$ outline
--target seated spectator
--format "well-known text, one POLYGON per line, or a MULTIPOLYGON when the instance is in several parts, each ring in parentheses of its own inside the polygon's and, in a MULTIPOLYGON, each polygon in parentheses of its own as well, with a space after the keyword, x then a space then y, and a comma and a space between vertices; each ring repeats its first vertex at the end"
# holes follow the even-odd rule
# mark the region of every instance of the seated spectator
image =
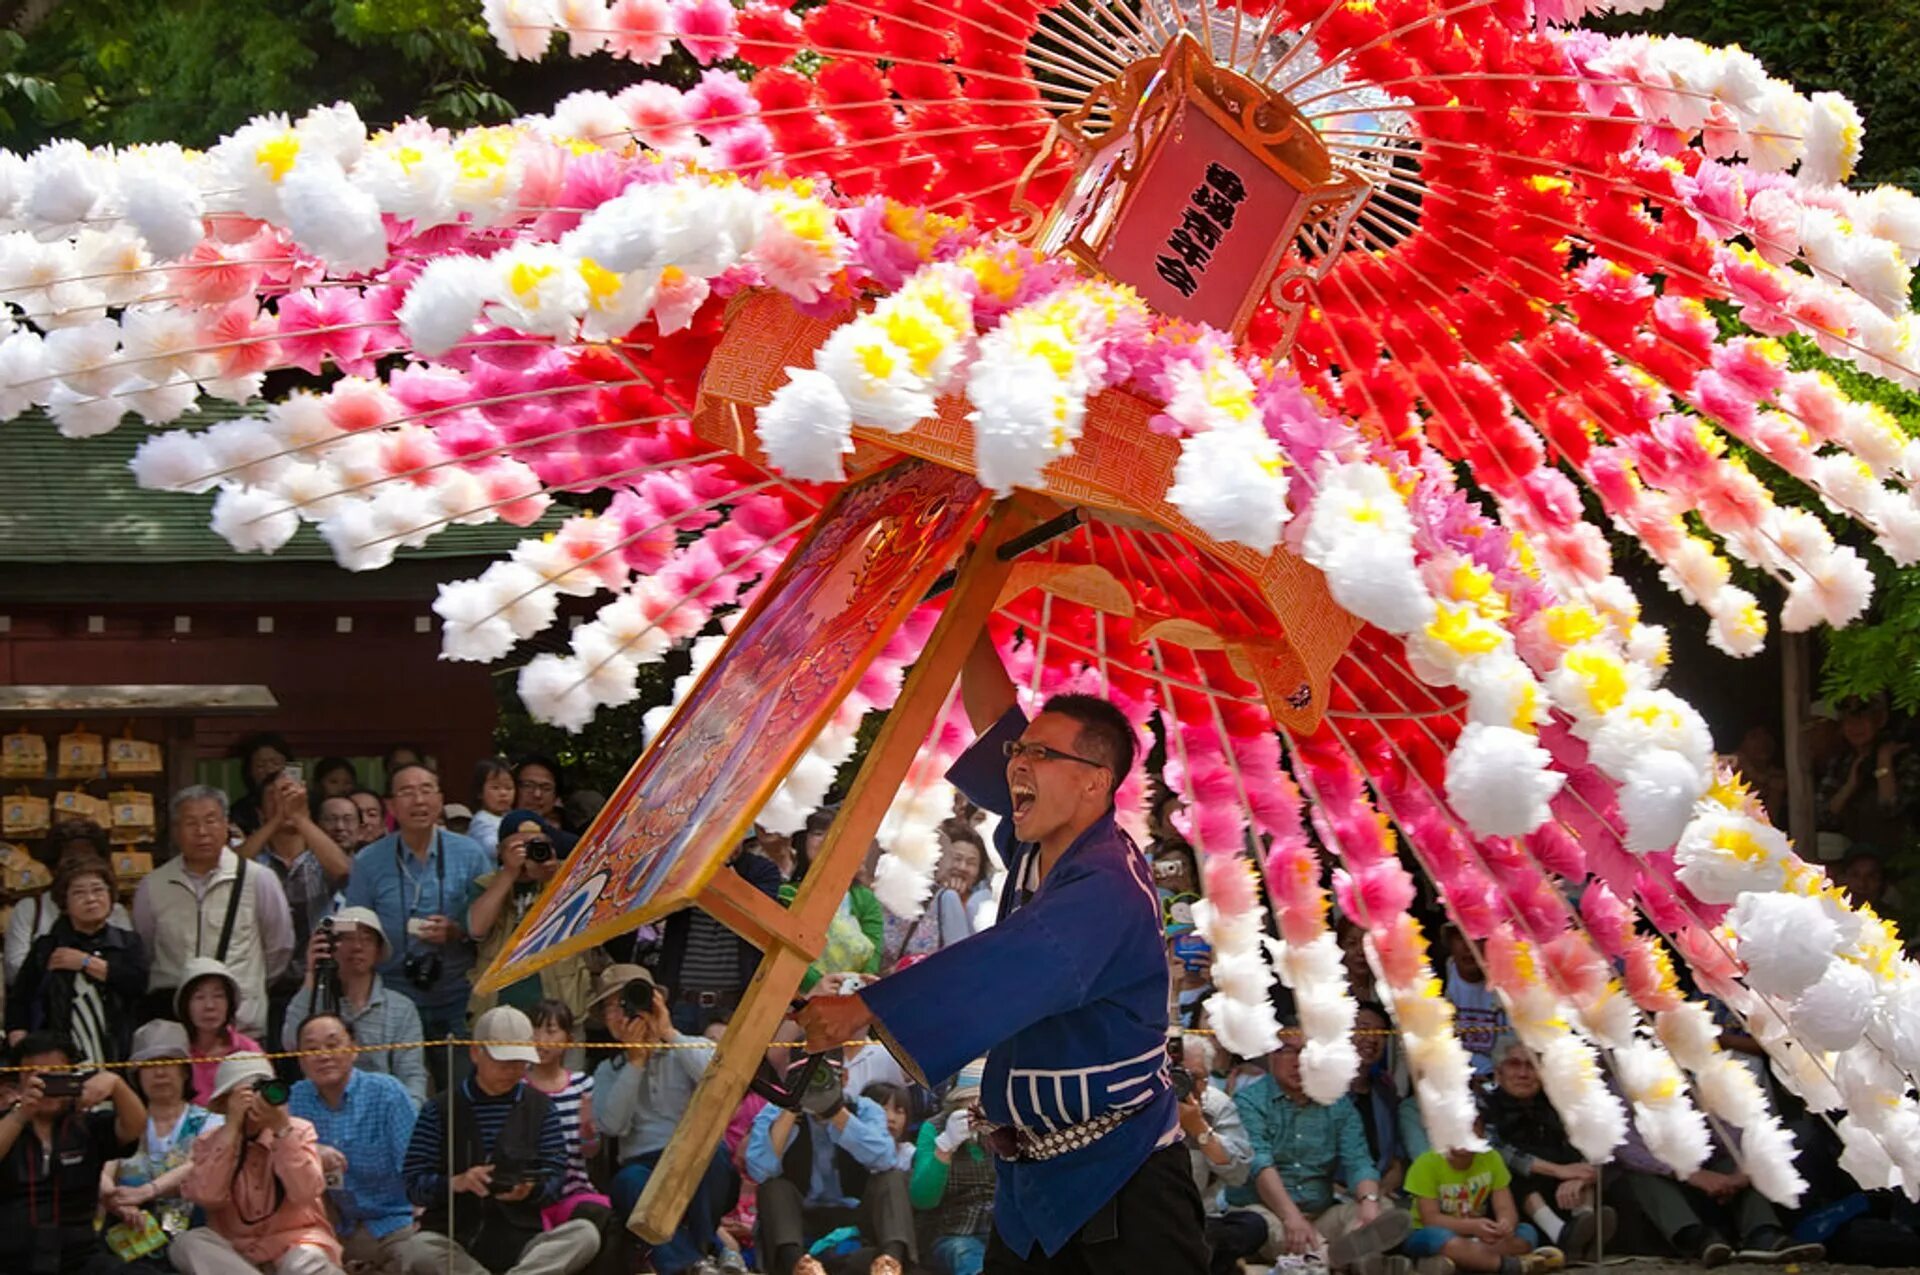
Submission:
POLYGON ((1390 1197, 1400 1195, 1406 1169, 1413 1159, 1428 1149, 1425 1134, 1419 1122, 1417 1103, 1402 1098, 1390 1063, 1392 1034, 1386 1013, 1378 1004, 1362 1001, 1356 1013, 1353 1038, 1360 1063, 1349 1092, 1360 1117, 1383 1193, 1390 1197))
MULTIPOLYGON (((642 966, 615 964, 601 972, 589 1004, 599 1009, 613 1037, 631 1047, 599 1063, 593 1078, 593 1117, 600 1133, 615 1139, 619 1168, 607 1189, 616 1218, 625 1219, 638 1201, 713 1054, 711 1047, 647 1048, 660 1043, 707 1046, 703 1038, 689 1037, 674 1028, 664 995, 642 966)), ((735 1202, 735 1178, 723 1150, 716 1150, 672 1238, 653 1249, 653 1262, 660 1275, 674 1275, 692 1269, 716 1249, 718 1224, 735 1202)))
POLYGON ((76 1097, 47 1095, 47 1080, 75 1062, 72 1045, 55 1032, 33 1032, 16 1044, 11 1063, 27 1070, 16 1099, 0 1117, 0 1271, 57 1275, 114 1275, 122 1262, 108 1250, 94 1224, 102 1172, 107 1162, 132 1152, 145 1127, 146 1111, 140 1099, 117 1074, 101 1071, 86 1078, 76 1097))
POLYGON ((331 941, 317 937, 309 946, 306 979, 289 1003, 282 1048, 295 1049, 300 1026, 321 1007, 318 1003, 315 967, 330 952, 335 962, 338 993, 330 1009, 347 1023, 360 1050, 353 1055, 356 1068, 391 1075, 401 1081, 417 1107, 427 1100, 428 1072, 421 1048, 397 1048, 423 1040, 419 1012, 412 1001, 387 988, 377 967, 390 956, 389 944, 377 914, 366 907, 344 907, 332 916, 331 941))
POLYGON ((273 1099, 286 1093, 268 1061, 257 1053, 237 1053, 221 1059, 207 1105, 226 1120, 223 1127, 202 1133, 192 1147, 192 1166, 185 1183, 185 1196, 204 1210, 206 1222, 174 1240, 170 1252, 175 1266, 186 1275, 249 1275, 264 1270, 280 1275, 339 1275, 342 1249, 325 1213, 325 1172, 314 1127, 273 1099))
POLYGON ((592 1114, 593 1077, 585 1073, 571 1071, 566 1065, 567 1054, 574 1045, 575 1022, 572 1011, 562 1000, 546 999, 537 1003, 529 1014, 539 1061, 529 1072, 528 1083, 550 1099, 561 1122, 567 1149, 566 1173, 559 1200, 548 1210, 544 1220, 552 1226, 573 1216, 576 1206, 594 1203, 604 1209, 610 1206, 609 1198, 597 1191, 588 1177, 587 1161, 597 1153, 600 1136, 592 1114))
MULTIPOLYGON (((473 940, 480 944, 478 963, 483 968, 495 960, 534 904, 545 884, 561 871, 571 840, 549 821, 527 810, 515 809, 503 816, 498 826, 497 867, 492 866, 473 883, 480 891, 464 917, 473 940)), ((468 1002, 473 1012, 482 1013, 496 1002, 527 1010, 543 999, 556 999, 571 1007, 584 1005, 593 980, 583 955, 575 954, 543 966, 539 971, 496 993, 476 993, 468 1002)))
POLYGON ((35 940, 7 995, 6 1018, 10 1041, 31 1030, 50 1029, 72 1041, 78 1061, 106 1064, 125 1060, 137 1012, 147 987, 148 965, 141 939, 130 929, 111 924, 116 884, 111 864, 104 857, 69 857, 61 865, 49 893, 61 914, 49 931, 35 940))
POLYGON ((1268 1228, 1264 1216, 1248 1210, 1228 1210, 1225 1200, 1226 1189, 1245 1186, 1251 1169, 1252 1149, 1235 1101, 1213 1083, 1209 1070, 1213 1043, 1206 1037, 1188 1033, 1181 1038, 1181 1062, 1190 1090, 1179 1102, 1179 1123, 1205 1213, 1205 1236, 1212 1254, 1211 1275, 1229 1275, 1238 1270, 1242 1259, 1255 1257, 1268 1246, 1268 1228))
POLYGON ((190 1228, 191 1207, 182 1194, 192 1163, 192 1148, 200 1134, 220 1128, 224 1120, 192 1101, 187 1033, 179 1023, 154 1019, 134 1033, 130 1060, 137 1063, 179 1059, 177 1066, 147 1065, 131 1073, 148 1109, 144 1136, 135 1152, 110 1164, 103 1175, 102 1201, 109 1220, 108 1243, 124 1258, 133 1253, 161 1261, 166 1244, 190 1228))
POLYGON ((914 1251, 914 1225, 905 1174, 898 1170, 897 1147, 888 1132, 886 1114, 877 1103, 862 1097, 849 1098, 838 1084, 809 1087, 799 1111, 768 1105, 755 1119, 746 1150, 747 1174, 758 1184, 759 1254, 770 1275, 821 1275, 823 1268, 808 1252, 808 1246, 840 1228, 854 1228, 880 1250, 870 1265, 871 1275, 899 1275, 914 1251))
POLYGON ((916 960, 968 937, 972 932, 972 924, 962 895, 936 878, 932 895, 925 902, 919 915, 911 920, 883 910, 881 973, 892 972, 905 960, 916 960))
POLYGON ((1849 903, 1857 909, 1870 907, 1883 918, 1891 915, 1899 908, 1901 901, 1889 881, 1885 851, 1881 847, 1863 843, 1856 843, 1849 847, 1845 857, 1831 876, 1845 892, 1849 903))
POLYGON ((1595 1209, 1599 1172, 1571 1146, 1560 1117, 1544 1094, 1532 1053, 1516 1036, 1504 1035, 1495 1048, 1495 1087, 1480 1100, 1488 1137, 1503 1157, 1511 1176, 1510 1191, 1548 1244, 1556 1245, 1575 1260, 1585 1260, 1613 1237, 1616 1219, 1612 1208, 1595 1209))
POLYGON ((920 1127, 909 1183, 909 1200, 915 1209, 930 1215, 931 1260, 937 1275, 981 1275, 990 1230, 997 1175, 992 1157, 975 1135, 971 1110, 979 1101, 984 1059, 961 1070, 938 1113, 920 1127))
POLYGON ((476 762, 472 784, 473 812, 465 833, 490 853, 497 853, 499 823, 502 817, 514 808, 516 786, 511 766, 501 758, 493 757, 476 762))
POLYGON ((497 1275, 574 1275, 592 1262, 600 1249, 600 1232, 591 1221, 575 1219, 543 1232, 540 1211, 558 1200, 565 1178, 565 1141, 560 1122, 549 1099, 525 1082, 526 1073, 539 1057, 530 1043, 534 1029, 524 1012, 502 1005, 480 1016, 473 1026, 472 1072, 421 1110, 403 1162, 409 1199, 423 1210, 416 1242, 428 1256, 424 1268, 470 1275, 480 1268, 497 1275))
POLYGON ((915 1156, 916 1142, 908 1136, 909 1127, 913 1124, 910 1096, 906 1086, 878 1081, 859 1090, 862 1096, 877 1103, 886 1115, 889 1137, 893 1139, 898 1150, 896 1165, 902 1172, 911 1173, 915 1156))
POLYGON ((1818 1243, 1801 1243, 1786 1233, 1772 1204, 1758 1192, 1723 1147, 1717 1147, 1706 1165, 1683 1180, 1676 1180, 1671 1170, 1650 1154, 1636 1132, 1630 1129, 1626 1140, 1616 1152, 1616 1160, 1626 1171, 1621 1177, 1627 1195, 1676 1255, 1713 1268, 1735 1259, 1776 1264, 1820 1261, 1825 1249, 1818 1243))
POLYGON ((1539 1235, 1532 1226, 1519 1222, 1507 1167, 1498 1150, 1450 1149, 1443 1153, 1430 1149, 1415 1160, 1406 1175, 1407 1192, 1416 1204, 1419 1226, 1405 1241, 1404 1252, 1422 1263, 1422 1275, 1428 1275, 1436 1257, 1451 1265, 1441 1268, 1515 1275, 1557 1270, 1565 1266, 1565 1257, 1556 1247, 1538 1247, 1539 1235))
POLYGON ((325 1160, 344 1159, 344 1168, 330 1163, 328 1198, 336 1214, 336 1230, 346 1261, 391 1271, 429 1268, 433 1254, 422 1255, 404 1175, 404 1162, 416 1119, 416 1102, 396 1077, 355 1067, 352 1049, 355 1041, 350 1023, 335 1014, 308 1017, 297 1029, 298 1048, 313 1051, 300 1057, 303 1079, 292 1086, 287 1112, 311 1124, 325 1160))
MULTIPOLYGON (((34 941, 50 931, 61 912, 50 888, 19 900, 10 911, 5 928, 4 959, 5 983, 10 986, 18 974, 34 941)), ((106 831, 92 821, 73 820, 56 823, 48 840, 54 859, 54 875, 58 875, 67 857, 95 857, 111 861, 111 846, 106 831)), ((116 901, 109 916, 109 924, 127 930, 134 929, 129 911, 116 901)))
POLYGON ((1448 956, 1443 995, 1455 1008, 1455 1029, 1469 1055, 1476 1077, 1490 1074, 1493 1067, 1493 1048, 1497 1039, 1508 1030, 1508 1020, 1495 992, 1488 984, 1472 943, 1456 927, 1449 925, 1446 930, 1448 956))
POLYGON ((233 1053, 262 1054, 262 1047, 235 1027, 235 1015, 240 996, 237 982, 224 964, 209 957, 193 957, 184 966, 174 1005, 176 1017, 186 1025, 194 1063, 192 1080, 194 1092, 211 1094, 215 1088, 220 1060, 233 1053))
POLYGON ((1251 1185, 1228 1190, 1228 1203, 1262 1213, 1269 1231, 1263 1258, 1271 1261, 1283 1253, 1308 1254, 1324 1249, 1328 1266, 1335 1271, 1357 1268, 1399 1244, 1411 1228, 1406 1212, 1384 1205, 1358 1112, 1345 1094, 1329 1107, 1312 1103, 1302 1088, 1300 1058, 1302 1038, 1297 1026, 1283 1029, 1280 1046, 1269 1056, 1269 1074, 1245 1085, 1233 1096, 1252 1145, 1251 1185), (1343 1184, 1352 1198, 1347 1202, 1335 1201, 1335 1183, 1343 1184))

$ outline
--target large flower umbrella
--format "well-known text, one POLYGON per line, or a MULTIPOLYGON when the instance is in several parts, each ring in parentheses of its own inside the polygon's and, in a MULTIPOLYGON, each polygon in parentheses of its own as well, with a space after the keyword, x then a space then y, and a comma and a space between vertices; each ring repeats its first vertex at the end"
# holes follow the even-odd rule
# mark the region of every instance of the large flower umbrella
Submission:
MULTIPOLYGON (((219 493, 213 525, 240 549, 270 552, 312 520, 351 569, 373 569, 452 521, 535 520, 557 493, 611 491, 609 502, 440 595, 447 656, 493 661, 552 623, 560 595, 614 597, 519 680, 534 712, 573 727, 634 696, 634 671, 751 597, 801 535, 906 454, 1027 502, 1045 532, 1010 569, 988 625, 1028 696, 1088 687, 1159 730, 1208 879, 1201 924, 1218 951, 1212 1021, 1244 1053, 1274 1038, 1265 992, 1275 972, 1295 990, 1316 1097, 1345 1090, 1353 1007, 1328 925, 1323 855, 1342 911, 1363 923, 1437 1142, 1471 1141, 1466 1062, 1435 984, 1391 826, 1474 942, 1583 1154, 1604 1159, 1634 1123, 1655 1153, 1683 1173, 1705 1160, 1709 1118, 1740 1128, 1745 1168, 1776 1199, 1798 1195, 1788 1142, 1746 1070, 1718 1049, 1710 1011, 1677 990, 1672 954, 1754 1031, 1783 1082, 1837 1123, 1861 1183, 1920 1189, 1920 978, 1885 921, 1849 903, 1764 820, 1689 706, 1661 687, 1666 635, 1644 622, 1582 500, 1642 545, 1728 653, 1752 654, 1769 627, 1755 596, 1732 583, 1729 555, 1779 582, 1789 630, 1856 619, 1871 592, 1867 562, 1811 512, 1781 506, 1744 456, 1778 465, 1903 564, 1920 555, 1920 451, 1887 414, 1798 363, 1799 337, 1870 375, 1916 384, 1910 267, 1920 255, 1920 199, 1848 188, 1862 122, 1836 94, 1800 95, 1739 50, 1580 29, 1581 2, 1390 0, 1243 5, 828 0, 802 14, 758 0, 488 0, 485 16, 508 53, 537 58, 562 31, 570 52, 657 63, 675 43, 708 69, 687 92, 656 82, 573 97, 511 126, 451 133, 410 122, 370 134, 348 107, 256 120, 207 152, 56 144, 0 164, 0 287, 23 321, 0 345, 0 409, 43 405, 70 435, 175 419, 201 392, 250 401, 273 369, 299 366, 323 381, 205 433, 156 433, 134 464, 148 486, 219 493)), ((817 802, 862 710, 887 706, 942 602, 938 593, 895 629, 760 814, 790 828, 817 802)), ((966 739, 948 708, 883 826, 882 889, 903 910, 924 898, 940 766, 966 739)))

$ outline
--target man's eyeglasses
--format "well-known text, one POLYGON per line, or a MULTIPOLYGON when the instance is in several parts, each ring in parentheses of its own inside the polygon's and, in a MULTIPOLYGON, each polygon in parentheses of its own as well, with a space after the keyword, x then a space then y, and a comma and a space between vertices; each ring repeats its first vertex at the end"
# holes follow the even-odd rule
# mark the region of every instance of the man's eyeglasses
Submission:
POLYGON ((1096 768, 1108 768, 1106 763, 1058 750, 1040 743, 1016 740, 1003 742, 1003 754, 1010 761, 1024 757, 1033 762, 1056 760, 1069 761, 1096 768))

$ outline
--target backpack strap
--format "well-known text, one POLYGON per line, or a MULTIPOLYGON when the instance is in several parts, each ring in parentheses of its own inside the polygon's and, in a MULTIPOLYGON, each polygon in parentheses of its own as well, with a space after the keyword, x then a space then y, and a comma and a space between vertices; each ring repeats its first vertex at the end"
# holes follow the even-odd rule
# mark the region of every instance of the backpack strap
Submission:
POLYGON ((225 963, 235 927, 241 898, 246 885, 248 862, 246 858, 236 855, 236 871, 214 958, 225 963))

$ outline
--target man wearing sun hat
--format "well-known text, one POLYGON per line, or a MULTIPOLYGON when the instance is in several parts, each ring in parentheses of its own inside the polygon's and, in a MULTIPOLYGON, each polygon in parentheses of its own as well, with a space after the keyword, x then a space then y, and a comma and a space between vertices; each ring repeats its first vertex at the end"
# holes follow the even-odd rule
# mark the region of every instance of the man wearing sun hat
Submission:
POLYGON ((423 1039, 420 1013, 412 1001, 387 987, 377 969, 392 953, 379 916, 370 908, 349 905, 333 913, 331 943, 317 929, 309 944, 306 978, 289 1003, 280 1047, 296 1050, 300 1029, 315 1010, 317 963, 331 953, 338 965, 339 1002, 334 1011, 348 1024, 361 1051, 354 1057, 357 1068, 392 1075, 402 1083, 417 1107, 427 1101, 428 1075, 423 1049, 408 1046, 423 1039))
POLYGON ((416 1245, 432 1257, 428 1269, 459 1275, 572 1275, 588 1265, 599 1252, 600 1233, 592 1221, 578 1217, 543 1233, 540 1211, 558 1198, 564 1177, 567 1145, 559 1117, 548 1097, 526 1081, 527 1069, 537 1061, 531 1020, 518 1008, 501 1005, 480 1016, 473 1026, 472 1073, 423 1108, 407 1149, 403 1171, 410 1200, 423 1209, 416 1245))
POLYGON ((285 1092, 265 1056, 242 1052, 221 1059, 206 1105, 227 1121, 222 1127, 202 1134, 194 1143, 193 1166, 184 1184, 184 1197, 204 1209, 208 1223, 174 1239, 169 1254, 177 1268, 188 1275, 250 1275, 269 1269, 280 1275, 340 1275, 341 1246, 326 1218, 324 1203, 326 1184, 316 1133, 310 1122, 290 1115, 284 1104, 285 1092))

